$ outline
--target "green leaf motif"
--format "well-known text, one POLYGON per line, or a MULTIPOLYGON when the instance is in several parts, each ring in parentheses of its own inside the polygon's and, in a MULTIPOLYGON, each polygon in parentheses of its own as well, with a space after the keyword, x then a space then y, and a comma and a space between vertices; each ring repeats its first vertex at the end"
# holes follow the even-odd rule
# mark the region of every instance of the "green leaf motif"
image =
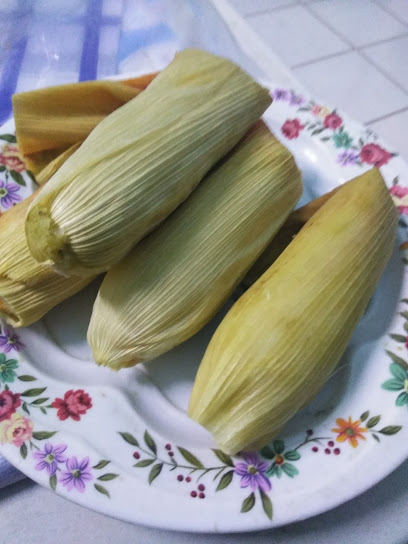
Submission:
POLYGON ((275 453, 272 448, 268 447, 270 446, 266 446, 261 449, 260 453, 264 458, 268 459, 272 459, 275 457, 275 453))
POLYGON ((403 405, 408 404, 408 394, 404 392, 403 392, 397 397, 396 401, 396 405, 400 407, 405 406, 403 405))
POLYGON ((143 468, 149 466, 156 461, 154 460, 156 459, 144 459, 146 460, 142 460, 134 464, 133 466, 139 468, 143 468))
POLYGON ((162 470, 163 464, 164 463, 160 463, 153 466, 149 474, 148 480, 150 485, 157 477, 158 477, 162 470))
POLYGON ((397 334, 390 334, 389 336, 394 340, 401 343, 406 343, 407 341, 407 337, 403 335, 397 334))
POLYGON ((273 462, 269 468, 268 468, 266 472, 266 476, 271 477, 276 475, 279 478, 281 478, 282 474, 282 468, 274 463, 273 462))
POLYGON ((347 132, 343 132, 341 126, 338 133, 334 133, 332 137, 334 145, 336 148, 340 148, 349 149, 353 143, 353 139, 349 136, 347 132))
POLYGON ((224 489, 229 486, 233 478, 234 472, 234 470, 231 470, 224 474, 220 480, 216 489, 216 491, 219 491, 224 489))
POLYGON ((260 492, 263 509, 265 513, 270 520, 272 520, 273 514, 273 510, 271 501, 268 495, 261 489, 260 488, 260 492))
POLYGON ((24 402, 22 405, 22 407, 23 411, 25 411, 29 416, 30 414, 30 412, 28 408, 26 403, 24 402))
POLYGON ((28 375, 20 375, 22 376, 18 376, 18 378, 20 381, 27 382, 32 381, 36 381, 36 378, 32 376, 28 375))
POLYGON ((222 451, 222 450, 217 449, 213 449, 214 454, 215 454, 220 461, 225 464, 232 467, 234 466, 234 464, 230 456, 222 451))
POLYGON ((380 441, 379 437, 375 434, 372 434, 373 438, 378 442, 380 442, 380 441))
POLYGON ((45 415, 47 414, 46 409, 44 407, 40 406, 40 411, 45 415))
POLYGON ((187 462, 196 467, 201 469, 205 468, 203 464, 199 461, 197 457, 187 450, 181 447, 177 447, 180 453, 187 462))
POLYGON ((54 491, 55 491, 57 486, 57 479, 56 474, 54 474, 49 478, 49 482, 50 488, 54 491))
POLYGON ((391 373, 396 379, 401 381, 404 382, 407 377, 407 373, 399 364, 393 363, 389 366, 389 368, 391 373))
POLYGON ((277 455, 283 453, 285 447, 284 442, 285 441, 280 440, 276 440, 274 441, 273 442, 273 448, 277 455))
POLYGON ((12 170, 10 170, 10 174, 12 178, 15 182, 21 186, 26 186, 26 183, 23 177, 19 172, 12 170))
POLYGON ((367 426, 369 429, 373 427, 378 424, 381 418, 381 416, 379 415, 372 417, 368 420, 367 425, 367 426))
POLYGON ((46 387, 42 388, 36 388, 25 390, 22 394, 21 392, 21 396, 26 397, 33 397, 41 395, 46 389, 46 387))
POLYGON ((285 472, 288 476, 292 478, 299 474, 299 472, 297 468, 293 465, 290 463, 285 463, 279 468, 281 468, 283 472, 285 472))
POLYGON ((365 421, 367 419, 369 415, 369 411, 367 411, 362 414, 361 413, 360 420, 361 422, 365 421))
MULTIPOLYGON (((406 319, 408 319, 408 311, 402 311, 404 312, 400 312, 400 315, 406 319)), ((405 227, 405 223, 403 226, 405 227)))
POLYGON ((20 448, 20 454, 23 459, 26 459, 27 455, 27 447, 25 443, 23 443, 20 448))
POLYGON ((93 468, 98 470, 103 468, 109 464, 111 462, 108 460, 102 460, 97 463, 97 464, 93 466, 93 468))
POLYGON ((379 431, 381 434, 388 435, 393 435, 397 433, 401 430, 402 426, 387 426, 385 427, 379 431))
POLYGON ((57 432, 58 431, 50 432, 44 431, 40 431, 38 432, 34 432, 32 433, 32 437, 37 440, 42 440, 50 438, 56 434, 57 432))
POLYGON ((403 368, 407 370, 408 370, 408 365, 405 360, 401 358, 392 352, 388 350, 386 350, 386 352, 393 362, 398 364, 403 368))
POLYGON ((243 502, 241 508, 241 513, 245 513, 249 511, 254 507, 255 503, 255 497, 254 493, 251 493, 243 502))
POLYGON ((119 432, 119 433, 124 440, 131 445, 136 446, 134 447, 139 447, 139 444, 135 437, 131 434, 127 432, 119 432))
POLYGON ((301 456, 299 452, 296 450, 291 450, 293 451, 289 451, 284 454, 284 458, 290 461, 295 461, 299 460, 301 456))
POLYGON ((399 391, 403 389, 403 384, 400 380, 394 379, 389 379, 380 386, 385 390, 390 391, 399 391))
POLYGON ((38 399, 37 399, 30 404, 33 405, 38 405, 42 404, 50 399, 48 398, 40 398, 38 399))
POLYGON ((17 141, 15 135, 11 134, 2 134, 1 136, 0 134, 0 139, 6 141, 10 143, 16 143, 17 141))
POLYGON ((106 473, 106 474, 99 476, 97 479, 101 481, 109 481, 114 479, 118 477, 119 475, 120 474, 110 473, 106 473))
POLYGON ((144 439, 145 443, 150 450, 156 455, 157 453, 157 447, 155 442, 147 430, 146 430, 144 434, 144 439))
POLYGON ((109 499, 110 497, 110 495, 107 489, 103 486, 99 484, 95 483, 94 486, 96 490, 100 493, 106 495, 109 499))
POLYGON ((318 128, 314 130, 313 130, 311 134, 311 136, 313 136, 319 134, 325 130, 324 128, 318 128))
POLYGON ((324 136, 326 137, 322 137, 321 140, 322 141, 326 142, 330 140, 332 138, 329 136, 324 136))

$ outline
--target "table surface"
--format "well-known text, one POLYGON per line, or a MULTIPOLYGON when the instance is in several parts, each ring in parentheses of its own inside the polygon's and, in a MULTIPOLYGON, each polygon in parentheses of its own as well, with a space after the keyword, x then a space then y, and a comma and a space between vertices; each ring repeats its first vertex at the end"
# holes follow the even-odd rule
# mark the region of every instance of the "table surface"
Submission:
MULTIPOLYGON (((255 31, 293 72, 299 81, 329 103, 339 106, 372 127, 403 155, 408 159, 408 140, 405 133, 408 120, 408 71, 402 70, 408 48, 408 0, 402 0, 334 0, 230 0, 237 10, 255 31)), ((26 479, 0 491, 0 544, 39 543, 43 544, 106 543, 196 543, 340 544, 352 542, 376 544, 408 544, 408 518, 405 513, 408 502, 408 461, 385 480, 359 497, 325 514, 281 528, 252 534, 220 535, 196 535, 170 532, 131 525, 87 510, 62 498, 26 479)), ((62 0, 57 6, 65 13, 48 44, 47 54, 42 56, 39 44, 44 37, 46 19, 51 17, 55 0, 0 0, 0 11, 11 13, 20 5, 40 19, 33 18, 33 30, 29 36, 16 36, 17 46, 12 57, 0 56, 0 70, 3 80, 13 72, 13 86, 0 87, 0 92, 8 93, 92 76, 103 77, 115 72, 125 72, 152 62, 153 49, 149 49, 149 37, 162 28, 156 13, 148 13, 140 8, 146 1, 138 0, 132 13, 126 0, 62 0), (93 33, 85 43, 73 38, 81 25, 86 25, 92 15, 98 17, 99 35, 93 33), (140 23, 154 30, 141 37, 140 23), (19 78, 15 70, 17 60, 21 69, 19 78), (60 54, 66 54, 62 63, 60 54), (68 13, 73 21, 67 22, 68 13)), ((172 52, 170 35, 165 31, 154 47, 155 68, 159 68, 172 52)), ((4 95, 0 95, 0 116, 9 114, 9 104, 4 95)), ((192 6, 201 10, 205 0, 185 0, 192 6)), ((4 39, 6 28, 0 40, 0 50, 8 46, 4 39)), ((212 40, 217 23, 211 14, 212 40)), ((209 22, 204 15, 199 23, 204 27, 209 22)), ((161 0, 150 0, 152 6, 161 0)), ((231 55, 235 54, 230 42, 231 55)))

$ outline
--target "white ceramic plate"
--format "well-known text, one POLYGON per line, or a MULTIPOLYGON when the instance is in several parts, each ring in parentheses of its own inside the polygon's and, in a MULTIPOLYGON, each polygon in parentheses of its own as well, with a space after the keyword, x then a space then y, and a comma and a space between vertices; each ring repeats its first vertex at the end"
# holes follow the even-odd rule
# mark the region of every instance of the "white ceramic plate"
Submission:
MULTIPOLYGON (((280 525, 320 513, 356 496, 389 474, 408 457, 408 366, 407 362, 408 294, 403 243, 407 236, 404 214, 408 213, 408 166, 370 131, 336 111, 289 90, 270 88, 276 99, 264 117, 273 130, 293 152, 304 175, 305 190, 300 205, 374 166, 380 166, 401 213, 397 244, 383 278, 336 371, 317 398, 288 424, 281 436, 268 447, 245 457, 230 457, 217 450, 209 434, 186 417, 186 409, 195 373, 208 341, 229 305, 198 335, 170 353, 145 366, 114 373, 93 364, 86 340, 86 330, 98 282, 53 310, 40 323, 16 333, 3 325, 0 335, 0 453, 31 478, 79 504, 127 521, 172 529, 213 532, 254 530, 280 525)), ((3 210, 32 192, 33 184, 18 158, 13 140, 14 128, 12 123, 2 127, 0 138, 0 206, 3 210)))

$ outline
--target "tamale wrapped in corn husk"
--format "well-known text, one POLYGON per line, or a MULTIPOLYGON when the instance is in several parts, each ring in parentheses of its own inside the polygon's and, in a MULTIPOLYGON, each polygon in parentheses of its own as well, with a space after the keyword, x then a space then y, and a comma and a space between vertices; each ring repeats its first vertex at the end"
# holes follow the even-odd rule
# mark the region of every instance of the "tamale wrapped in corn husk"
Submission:
POLYGON ((108 115, 142 92, 154 78, 158 74, 150 74, 135 78, 119 81, 92 81, 61 85, 15 94, 12 98, 17 140, 20 152, 24 159, 27 167, 36 177, 36 181, 40 184, 44 181, 36 176, 52 161, 74 145, 79 146, 96 126, 108 115))
POLYGON ((61 301, 71 296, 87 285, 94 278, 64 277, 56 273, 48 267, 41 266, 33 259, 26 243, 25 228, 25 218, 29 205, 36 196, 36 192, 30 197, 17 204, 0 217, 0 317, 10 324, 16 327, 27 326, 35 322, 61 301))
POLYGON ((238 67, 229 61, 198 50, 186 50, 176 55, 172 63, 155 78, 145 91, 104 119, 79 148, 61 167, 48 182, 44 189, 31 205, 26 219, 26 232, 29 247, 36 261, 52 267, 64 274, 88 275, 107 270, 127 254, 134 245, 177 207, 195 187, 209 169, 234 146, 271 103, 269 93, 238 67))
POLYGON ((391 254, 397 226, 397 212, 379 171, 373 169, 345 184, 318 210, 275 262, 230 310, 214 334, 198 370, 189 405, 189 415, 209 430, 222 451, 233 454, 244 449, 261 447, 270 441, 296 412, 317 393, 330 376, 344 351, 356 325, 363 313, 391 254))
POLYGON ((143 240, 117 265, 108 272, 102 284, 95 303, 88 333, 88 340, 97 363, 111 367, 115 370, 154 358, 189 338, 206 324, 230 295, 248 268, 272 238, 300 197, 302 190, 300 173, 291 154, 271 133, 263 122, 259 121, 221 164, 208 175, 184 203, 152 233, 143 240))

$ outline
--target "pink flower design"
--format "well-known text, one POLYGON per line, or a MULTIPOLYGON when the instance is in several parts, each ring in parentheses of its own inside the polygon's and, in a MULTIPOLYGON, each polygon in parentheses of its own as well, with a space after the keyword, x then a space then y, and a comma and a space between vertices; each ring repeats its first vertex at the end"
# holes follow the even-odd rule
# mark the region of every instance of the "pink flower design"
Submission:
POLYGON ((265 492, 269 491, 271 488, 270 480, 265 475, 265 473, 268 468, 268 463, 261 460, 256 453, 249 453, 241 455, 245 462, 235 464, 235 471, 241 478, 241 487, 244 488, 249 486, 253 491, 260 489, 265 492))
POLYGON ((318 116, 319 115, 322 108, 322 106, 318 105, 314 105, 311 109, 311 113, 316 116, 318 116))
POLYGON ((0 393, 0 422, 11 418, 12 415, 21 404, 20 393, 13 393, 9 390, 5 390, 0 393))
POLYGON ((5 144, 2 148, 0 155, 0 164, 6 167, 8 171, 12 170, 20 173, 26 169, 23 161, 20 154, 17 145, 5 144))
POLYGON ((324 118, 323 124, 325 128, 329 128, 330 129, 335 130, 341 126, 343 121, 342 122, 342 118, 339 115, 335 113, 331 113, 324 118))
POLYGON ((398 209, 401 214, 408 214, 408 187, 404 187, 399 185, 395 185, 390 188, 390 193, 393 197, 394 202, 398 209))
POLYGON ((300 123, 299 119, 295 119, 291 120, 286 120, 284 124, 282 125, 281 130, 284 135, 289 139, 293 139, 298 137, 300 133, 305 127, 305 126, 300 123))
POLYGON ((9 419, 3 421, 0 425, 0 444, 11 443, 20 448, 24 442, 31 439, 34 425, 29 419, 18 413, 13 413, 9 419))
POLYGON ((372 144, 367 144, 362 147, 360 153, 360 157, 361 161, 375 166, 380 167, 388 163, 391 158, 392 158, 392 154, 387 151, 377 144, 371 143, 372 144))
POLYGON ((75 421, 79 421, 81 416, 87 412, 92 406, 92 401, 90 396, 81 389, 75 391, 71 390, 67 391, 64 396, 64 399, 56 398, 52 404, 53 407, 58 409, 57 414, 58 418, 63 421, 70 417, 75 421))

